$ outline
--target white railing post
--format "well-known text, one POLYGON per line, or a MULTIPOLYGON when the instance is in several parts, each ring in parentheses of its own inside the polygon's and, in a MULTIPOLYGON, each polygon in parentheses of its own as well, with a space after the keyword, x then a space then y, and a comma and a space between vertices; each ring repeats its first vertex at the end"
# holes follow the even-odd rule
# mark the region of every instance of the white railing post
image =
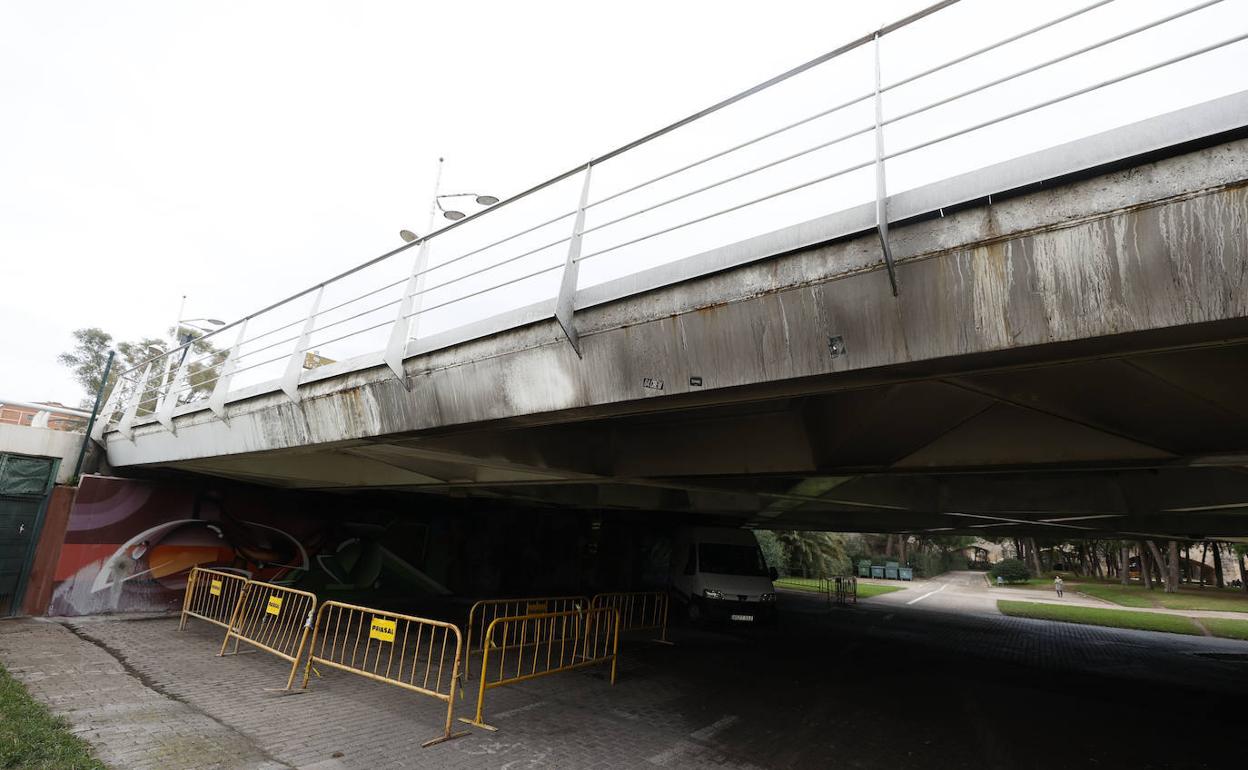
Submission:
POLYGON ((303 355, 307 347, 309 338, 315 324, 320 302, 324 291, 324 283, 317 290, 302 331, 288 360, 286 371, 282 381, 281 388, 292 401, 298 402, 298 388, 300 376, 303 369, 303 355))
POLYGON ((225 403, 229 388, 229 382, 237 366, 237 362, 241 345, 243 341, 249 319, 243 318, 235 342, 221 366, 222 367, 212 393, 208 401, 209 408, 219 419, 226 420, 225 403))
POLYGON ((122 418, 118 424, 118 430, 127 439, 133 441, 133 424, 137 416, 137 412, 145 390, 152 366, 150 361, 145 367, 140 377, 135 381, 133 390, 129 398, 122 418))
POLYGON ((395 321, 391 328, 390 336, 383 359, 396 377, 407 387, 407 383, 403 363, 407 344, 413 333, 413 325, 418 323, 417 313, 421 303, 426 267, 428 263, 428 236, 419 245, 410 276, 406 284, 395 321))
POLYGON ((555 308, 555 317, 578 357, 582 357, 578 334, 574 324, 575 298, 578 282, 579 264, 585 215, 590 187, 592 164, 586 163, 583 186, 574 222, 573 230, 555 308))
MULTIPOLYGON (((162 397, 157 408, 157 419, 167 430, 176 433, 173 426, 172 415, 179 399, 180 389, 185 381, 190 361, 191 349, 189 343, 182 353, 182 359, 172 380, 167 384, 165 392, 162 397)), ((172 368, 172 365, 166 367, 166 373, 172 368)), ((169 356, 173 355, 172 351, 169 356)))
POLYGON ((883 131, 880 49, 880 33, 877 32, 874 39, 874 98, 876 163, 875 161, 877 231, 880 241, 893 295, 898 296, 898 289, 893 258, 889 241, 883 131))

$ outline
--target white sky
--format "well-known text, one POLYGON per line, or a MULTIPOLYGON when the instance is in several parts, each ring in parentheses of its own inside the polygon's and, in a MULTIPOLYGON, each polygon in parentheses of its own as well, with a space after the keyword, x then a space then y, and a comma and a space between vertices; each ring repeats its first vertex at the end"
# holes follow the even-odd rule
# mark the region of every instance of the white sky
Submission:
MULTIPOLYGON (((159 335, 173 323, 182 294, 188 295, 185 316, 232 319, 399 245, 397 229, 423 230, 436 157, 447 157, 442 191, 476 190, 505 197, 924 6, 925 0, 861 2, 532 2, 418 3, 230 2, 207 4, 161 2, 53 3, 7 0, 0 10, 0 398, 78 402, 85 395, 54 357, 70 347, 72 329, 98 325, 120 340, 159 335)), ((1046 18, 1091 0, 1032 4, 965 0, 917 37, 901 37, 884 49, 886 82, 1046 18)), ((1055 124, 1081 134, 1243 88, 1248 49, 1241 42, 1186 70, 1158 76, 1146 89, 1054 116, 1055 124), (1139 116, 1120 106, 1149 102, 1139 116)), ((861 56, 807 84, 808 94, 781 93, 751 116, 733 113, 651 158, 619 165, 627 171, 652 173, 722 146, 773 126, 761 116, 809 114, 810 87, 853 96, 868 85, 870 58, 861 56)), ((1164 33, 1177 51, 1248 29, 1248 0, 1227 0, 1164 33)), ((1119 0, 1081 27, 1092 38, 1191 5, 1198 0, 1119 0)), ((1140 40, 1134 49, 1107 52, 1104 59, 1072 65, 1069 75, 1087 82, 1089 66, 1107 71, 1135 56, 1159 58, 1159 41, 1140 40)), ((979 143, 928 157, 916 171, 897 164, 902 187, 943 170, 942 160, 992 145, 979 143)), ((782 210, 770 213, 750 224, 759 232, 788 223, 782 210)), ((1044 82, 1008 91, 1026 103, 1044 82)), ((933 114, 925 125, 942 132, 952 118, 933 114)), ((1050 144, 1065 139, 1048 128, 1032 133, 1050 144)), ((554 205, 572 207, 579 181, 554 205)), ((787 209, 799 220, 811 213, 796 202, 787 209)), ((866 111, 836 129, 854 128, 866 111)), ((912 141, 899 127, 897 147, 912 141)), ((1065 32, 1037 50, 1071 38, 1065 32)), ((967 70, 985 78, 982 63, 967 70)))

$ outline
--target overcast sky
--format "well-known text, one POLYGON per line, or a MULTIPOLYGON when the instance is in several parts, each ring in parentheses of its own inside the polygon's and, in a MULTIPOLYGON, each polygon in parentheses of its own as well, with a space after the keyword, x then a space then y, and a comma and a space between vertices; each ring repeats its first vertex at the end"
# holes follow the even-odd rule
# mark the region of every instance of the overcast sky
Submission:
MULTIPOLYGON (((423 229, 437 156, 446 157, 443 191, 472 190, 507 196, 926 5, 922 0, 862 2, 527 2, 423 3, 225 2, 46 2, 7 0, 0 10, 0 398, 78 402, 85 396, 55 359, 76 327, 100 326, 120 340, 160 334, 173 323, 183 293, 188 297, 184 317, 234 318, 398 245, 399 228, 423 229)), ((972 11, 1002 7, 983 0, 964 0, 965 8, 928 45, 939 55, 957 29, 973 44, 972 11)), ((1228 18, 1245 20, 1245 0, 1227 0, 1228 18)), ((1235 76, 1232 57, 1217 66, 1223 80, 1235 76)), ((1149 9, 1175 9, 1196 3, 1156 1, 1149 9)), ((1088 2, 1054 2, 1051 7, 1075 8, 1088 2)), ((1242 45, 1224 55, 1246 60, 1242 45)), ((1134 18, 1145 2, 1132 0, 1134 18)))

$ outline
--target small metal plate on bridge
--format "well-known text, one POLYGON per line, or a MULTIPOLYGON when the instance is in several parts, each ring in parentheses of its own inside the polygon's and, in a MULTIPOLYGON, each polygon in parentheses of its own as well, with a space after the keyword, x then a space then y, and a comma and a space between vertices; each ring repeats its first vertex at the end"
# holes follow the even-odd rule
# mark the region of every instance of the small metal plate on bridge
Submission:
POLYGON ((830 336, 828 339, 828 345, 831 356, 835 358, 845 354, 847 352, 843 337, 838 335, 839 336, 830 336))
POLYGON ((215 596, 221 595, 222 587, 222 581, 218 579, 212 579, 210 583, 210 595, 215 596))
POLYGON ((377 639, 383 642, 393 643, 396 630, 396 621, 379 618, 374 616, 370 625, 370 639, 377 639))
POLYGON ((689 385, 692 387, 701 387, 703 384, 703 378, 699 376, 689 377, 689 385))
POLYGON ((283 599, 282 597, 273 595, 269 597, 266 608, 266 613, 271 614, 276 616, 280 614, 283 599))
POLYGON ((663 380, 654 378, 647 377, 642 379, 642 386, 647 389, 664 390, 664 384, 663 380))
POLYGON ((755 618, 751 615, 737 614, 731 614, 731 621, 741 621, 752 622, 755 618))

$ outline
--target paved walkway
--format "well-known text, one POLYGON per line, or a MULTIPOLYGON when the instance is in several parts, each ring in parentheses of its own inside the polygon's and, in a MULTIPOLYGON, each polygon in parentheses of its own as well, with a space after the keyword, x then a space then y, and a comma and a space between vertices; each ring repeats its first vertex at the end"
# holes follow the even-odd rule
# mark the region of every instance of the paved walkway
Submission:
MULTIPOLYGON (((489 691, 485 716, 500 732, 479 732, 425 750, 418 744, 440 732, 444 709, 433 700, 340 672, 326 671, 307 694, 282 696, 264 690, 285 684, 286 665, 264 653, 218 658, 219 629, 195 621, 180 634, 174 617, 138 620, 84 617, 69 627, 36 619, 0 622, 0 661, 94 745, 102 758, 116 768, 302 768, 306 770, 359 770, 398 767, 476 768, 593 767, 845 767, 856 768, 1053 767, 1053 735, 999 705, 1026 702, 1030 714, 1077 710, 1098 718, 1061 723, 1062 767, 1218 767, 1223 754, 1193 752, 1172 737, 1187 734, 1230 734, 1238 728, 1239 700, 1248 688, 1248 643, 1086 626, 939 609, 938 599, 962 592, 932 581, 849 609, 832 611, 815 595, 784 594, 780 629, 673 630, 675 648, 625 639, 618 683, 612 688, 601 669, 585 669, 489 691), (1200 703, 1200 709, 1139 709, 1141 703, 1200 703), (904 595, 929 598, 913 604, 885 602, 904 595)), ((458 715, 470 713, 471 696, 456 706, 458 715)))
POLYGON ((982 572, 955 570, 932 579, 890 584, 906 589, 875 597, 871 600, 883 603, 979 613, 999 614, 996 605, 997 600, 1006 600, 1176 615, 1181 616, 1248 620, 1248 613, 1221 611, 1128 607, 1068 589, 1063 598, 1058 598, 1054 591, 990 586, 982 572))
POLYGON ((113 767, 160 770, 171 768, 241 768, 264 770, 283 767, 247 737, 203 712, 149 686, 106 650, 79 637, 72 630, 60 624, 26 619, 0 620, 0 660, 17 680, 56 714, 67 718, 73 732, 92 743, 99 758, 113 767))

